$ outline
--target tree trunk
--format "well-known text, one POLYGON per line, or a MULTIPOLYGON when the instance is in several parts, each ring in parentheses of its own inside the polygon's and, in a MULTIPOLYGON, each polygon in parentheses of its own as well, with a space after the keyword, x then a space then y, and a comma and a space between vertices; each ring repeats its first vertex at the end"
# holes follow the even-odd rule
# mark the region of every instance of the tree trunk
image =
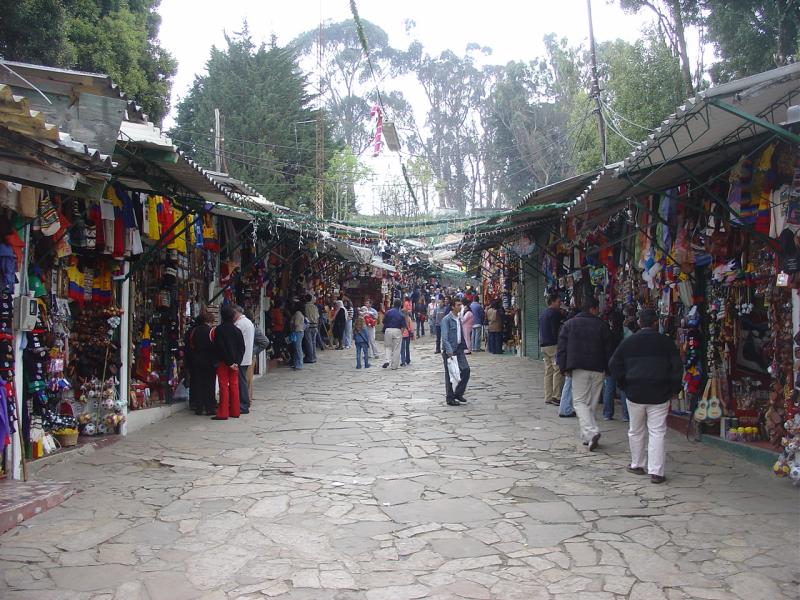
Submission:
POLYGON ((694 96, 694 89, 685 34, 685 28, 681 9, 680 0, 672 0, 671 4, 671 8, 680 58, 682 78, 683 79, 685 96, 689 98, 694 96))

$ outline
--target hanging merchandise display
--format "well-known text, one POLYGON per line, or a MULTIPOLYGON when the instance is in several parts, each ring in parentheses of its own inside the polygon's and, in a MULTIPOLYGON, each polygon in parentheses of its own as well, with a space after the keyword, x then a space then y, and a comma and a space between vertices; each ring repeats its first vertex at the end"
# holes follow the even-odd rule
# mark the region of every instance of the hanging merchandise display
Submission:
POLYGON ((135 410, 173 402, 184 378, 182 344, 186 331, 209 298, 209 283, 215 279, 217 257, 220 247, 217 229, 217 217, 197 211, 180 208, 167 197, 155 195, 131 194, 141 208, 145 223, 142 239, 146 262, 134 263, 131 278, 131 347, 132 363, 130 392, 126 400, 130 409, 135 410))

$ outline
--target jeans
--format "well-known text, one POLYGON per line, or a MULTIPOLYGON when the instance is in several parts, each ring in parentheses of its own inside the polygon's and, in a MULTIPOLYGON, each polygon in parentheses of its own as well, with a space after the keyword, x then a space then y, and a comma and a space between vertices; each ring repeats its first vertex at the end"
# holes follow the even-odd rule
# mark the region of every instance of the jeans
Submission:
MULTIPOLYGON (((604 381, 603 400, 603 414, 604 418, 609 419, 613 418, 615 411, 615 393, 617 389, 615 378, 607 374, 604 381)), ((619 389, 624 420, 628 422, 629 418, 625 392, 619 389)))
POLYGON ((304 335, 306 342, 307 356, 304 358, 305 362, 316 362, 316 344, 318 332, 318 327, 309 325, 309 327, 305 330, 304 335))
POLYGON ((435 351, 437 354, 441 353, 441 327, 440 325, 436 325, 435 327, 436 343, 435 347, 435 351))
POLYGON ((351 320, 346 320, 345 327, 343 345, 348 349, 352 344, 353 321, 351 320))
POLYGON ((579 420, 581 440, 589 443, 599 432, 595 416, 596 409, 602 394, 604 376, 603 372, 575 369, 572 373, 572 391, 574 408, 579 420))
POLYGON ((361 343, 356 343, 356 368, 362 368, 361 361, 362 353, 363 355, 364 363, 364 367, 369 367, 369 344, 361 343))
POLYGON ((487 348, 490 353, 495 354, 502 354, 503 352, 502 332, 489 332, 488 335, 487 348))
POLYGON ((293 365, 295 369, 303 369, 303 346, 304 332, 296 332, 295 334, 297 337, 293 343, 294 351, 294 365, 293 365))
POLYGON ((401 365, 407 365, 411 363, 410 348, 410 336, 402 338, 401 349, 401 365))
POLYGON ((481 347, 482 325, 473 325, 472 330, 472 351, 480 351, 481 347))
POLYGON ((417 323, 416 328, 416 333, 417 337, 423 337, 425 334, 425 321, 422 320, 418 318, 416 322, 417 323))
POLYGON ((442 353, 445 375, 446 398, 447 402, 452 402, 457 398, 462 398, 467 386, 470 376, 470 369, 466 357, 460 350, 456 355, 457 357, 461 379, 454 390, 449 375, 447 363, 448 358, 446 353, 442 353))
POLYGON ((568 375, 565 378, 560 399, 559 412, 559 416, 568 416, 574 414, 574 409, 572 397, 572 377, 568 375))
POLYGON ((645 433, 647 433, 647 470, 650 475, 664 476, 665 462, 665 440, 669 402, 658 404, 640 404, 627 401, 630 418, 630 423, 628 435, 631 453, 631 467, 645 467, 645 433))
MULTIPOLYGON (((324 325, 321 323, 316 329, 316 348, 322 350, 326 349, 325 342, 322 333, 324 325)), ((316 358, 316 352, 315 355, 316 358)))

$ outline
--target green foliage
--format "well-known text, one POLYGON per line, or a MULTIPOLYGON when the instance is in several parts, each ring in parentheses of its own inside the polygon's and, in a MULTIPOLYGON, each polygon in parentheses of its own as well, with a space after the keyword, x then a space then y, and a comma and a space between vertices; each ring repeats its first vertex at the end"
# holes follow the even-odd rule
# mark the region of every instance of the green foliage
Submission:
POLYGON ((790 56, 800 56, 800 0, 774 0, 756 1, 734 0, 704 0, 707 11, 706 24, 709 36, 719 57, 719 62, 711 67, 712 80, 722 82, 765 71, 787 63, 790 56))
POLYGON ((0 19, 0 56, 10 60, 57 65, 69 64, 71 56, 71 49, 66 36, 66 20, 67 14, 61 0, 16 0, 4 4, 3 15, 0 19))
MULTIPOLYGON (((214 139, 211 130, 214 126, 214 109, 219 108, 224 119, 224 154, 230 174, 247 182, 271 201, 304 210, 311 210, 314 203, 315 177, 315 126, 316 112, 310 108, 310 99, 306 91, 306 80, 298 66, 295 53, 276 44, 255 46, 245 25, 243 31, 227 38, 227 48, 212 48, 205 75, 197 76, 188 94, 177 106, 177 124, 171 134, 180 146, 194 155, 201 164, 214 165, 214 139)), ((330 157, 336 149, 326 129, 326 157, 330 157)))
POLYGON ((325 175, 326 190, 325 215, 337 219, 347 219, 351 213, 357 212, 356 197, 349 195, 356 186, 369 178, 373 172, 369 167, 361 163, 351 147, 347 146, 335 152, 331 157, 325 175))
POLYGON ((0 52, 7 59, 108 74, 123 91, 135 99, 154 122, 159 123, 168 111, 171 80, 177 69, 177 63, 157 42, 160 19, 157 10, 160 0, 19 0, 10 4, 8 18, 0 21, 0 52))

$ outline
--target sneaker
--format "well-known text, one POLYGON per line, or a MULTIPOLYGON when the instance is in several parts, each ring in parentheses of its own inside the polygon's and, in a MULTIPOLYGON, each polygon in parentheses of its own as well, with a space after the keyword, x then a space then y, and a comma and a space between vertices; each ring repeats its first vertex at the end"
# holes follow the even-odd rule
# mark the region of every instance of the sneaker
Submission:
POLYGON ((574 412, 567 414, 559 414, 559 417, 562 418, 572 418, 576 417, 576 413, 574 412))
POLYGON ((626 469, 629 472, 638 475, 645 475, 647 474, 644 468, 640 467, 633 467, 629 465, 626 469))
POLYGON ((370 366, 371 365, 367 364, 363 367, 366 368, 370 368, 370 366))
POLYGON ((605 416, 602 418, 606 421, 609 421, 613 420, 613 417, 611 416, 605 416))
POLYGON ((589 443, 588 448, 590 452, 595 450, 598 446, 601 435, 602 434, 598 433, 593 436, 593 437, 589 443))
POLYGON ((666 481, 666 477, 665 476, 655 475, 651 475, 651 482, 654 484, 660 484, 665 482, 666 481))
POLYGON ((383 364, 382 367, 383 368, 385 369, 389 367, 389 362, 387 362, 383 364))
POLYGON ((357 364, 356 369, 360 369, 362 368, 359 364, 358 366, 357 364))
POLYGON ((468 402, 467 399, 463 398, 464 397, 459 397, 455 399, 461 404, 465 404, 468 402))
POLYGON ((558 406, 560 405, 560 400, 553 398, 551 398, 547 400, 546 399, 545 404, 551 405, 558 406))

